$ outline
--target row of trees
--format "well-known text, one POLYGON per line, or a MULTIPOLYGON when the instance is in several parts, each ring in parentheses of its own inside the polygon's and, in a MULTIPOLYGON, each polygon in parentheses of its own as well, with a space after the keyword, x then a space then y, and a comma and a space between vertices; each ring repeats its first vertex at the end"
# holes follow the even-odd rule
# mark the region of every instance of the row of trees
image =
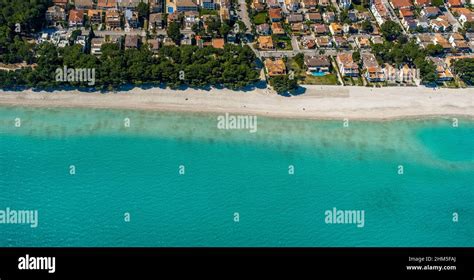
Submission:
POLYGON ((414 40, 406 42, 395 41, 391 42, 385 42, 382 44, 376 44, 372 46, 372 51, 380 63, 387 63, 394 64, 399 66, 405 64, 415 67, 420 70, 420 73, 422 81, 427 84, 435 82, 437 80, 436 69, 432 62, 426 59, 429 53, 427 52, 437 52, 436 48, 427 50, 420 48, 414 40))
POLYGON ((461 59, 454 62, 453 68, 454 72, 466 83, 471 86, 474 85, 474 58, 464 58, 466 59, 461 59))
POLYGON ((44 21, 44 14, 48 6, 51 6, 51 0, 0 0, 0 62, 7 63, 16 63, 24 61, 29 62, 33 61, 32 45, 27 42, 27 36, 40 29, 41 25, 44 21))
POLYGON ((10 72, 0 71, 0 87, 5 88, 31 87, 38 88, 44 88, 70 85, 84 87, 88 84, 56 82, 55 75, 56 69, 65 67, 77 69, 95 69, 96 76, 95 89, 113 89, 124 85, 165 84, 173 88, 185 85, 196 87, 211 86, 223 86, 234 89, 241 88, 252 84, 258 80, 258 73, 256 69, 254 52, 247 46, 227 45, 223 50, 207 47, 201 49, 195 46, 183 46, 179 47, 167 46, 161 48, 158 54, 154 54, 145 46, 140 49, 121 49, 115 44, 104 44, 102 48, 103 55, 99 58, 82 52, 81 47, 77 45, 59 49, 47 42, 38 47, 37 52, 38 56, 37 67, 33 69, 29 68, 10 72))

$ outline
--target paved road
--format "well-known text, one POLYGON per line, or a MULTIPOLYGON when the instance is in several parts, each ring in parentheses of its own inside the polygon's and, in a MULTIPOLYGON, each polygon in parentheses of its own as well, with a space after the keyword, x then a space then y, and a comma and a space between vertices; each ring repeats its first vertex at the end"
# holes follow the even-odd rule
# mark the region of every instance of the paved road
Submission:
MULTIPOLYGON (((134 29, 136 30, 124 31, 120 30, 114 31, 109 30, 95 31, 94 30, 94 35, 103 37, 104 36, 110 36, 131 35, 138 35, 145 36, 146 32, 143 30, 138 30, 134 29)), ((191 30, 185 29, 180 31, 182 32, 181 33, 185 35, 191 35, 195 33, 191 30)), ((167 35, 166 30, 157 30, 156 33, 158 35, 167 35)), ((84 33, 88 34, 89 30, 83 30, 83 34, 84 33)))
MULTIPOLYGON (((293 57, 297 55, 298 53, 302 53, 306 55, 313 55, 311 56, 319 55, 320 51, 319 49, 311 49, 309 50, 305 49, 301 50, 301 49, 297 50, 285 51, 281 50, 269 51, 259 51, 252 48, 257 55, 257 56, 262 57, 293 57)), ((333 56, 337 55, 337 50, 333 49, 324 49, 324 54, 327 55, 333 56)))
POLYGON ((295 51, 299 51, 300 49, 297 37, 295 36, 291 36, 291 41, 292 49, 295 51))
POLYGON ((340 14, 340 9, 338 3, 338 1, 336 0, 331 0, 332 5, 336 8, 337 12, 337 14, 340 14))
POLYGON ((458 20, 457 20, 445 4, 444 7, 446 10, 447 11, 446 14, 448 18, 448 20, 453 27, 453 31, 455 32, 459 31, 457 30, 462 27, 458 20))
POLYGON ((247 28, 248 33, 249 32, 252 30, 252 26, 247 9, 247 6, 245 0, 239 0, 238 2, 240 6, 240 11, 238 11, 239 14, 241 19, 244 23, 247 28))

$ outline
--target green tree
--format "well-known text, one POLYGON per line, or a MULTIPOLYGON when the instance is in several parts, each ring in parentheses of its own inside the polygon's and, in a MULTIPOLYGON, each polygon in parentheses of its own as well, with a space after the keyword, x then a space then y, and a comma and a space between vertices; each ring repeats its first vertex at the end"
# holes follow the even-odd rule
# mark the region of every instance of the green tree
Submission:
POLYGON ((360 61, 361 55, 359 51, 354 51, 352 55, 354 61, 356 62, 360 61))
POLYGON ((173 22, 169 24, 167 30, 167 34, 175 43, 179 45, 182 37, 182 35, 180 31, 180 24, 176 22, 173 22))
POLYGON ((443 54, 444 50, 442 46, 437 44, 436 45, 432 44, 430 44, 426 46, 426 51, 427 55, 431 56, 435 56, 443 54))
POLYGON ((433 6, 440 7, 444 6, 444 0, 431 0, 431 3, 433 6))
POLYGON ((456 60, 453 66, 453 71, 466 83, 470 85, 474 85, 474 58, 466 58, 462 59, 456 60))
POLYGON ((297 83, 296 79, 290 79, 288 75, 278 75, 280 76, 275 76, 270 78, 269 80, 270 84, 277 93, 282 94, 288 93, 291 92, 297 88, 297 83))
POLYGON ((150 8, 148 3, 140 2, 137 7, 137 10, 141 26, 144 26, 144 23, 145 19, 148 19, 149 15, 150 8))
POLYGON ((365 32, 370 33, 372 33, 374 29, 371 22, 368 20, 366 20, 362 22, 362 28, 365 32))
POLYGON ((381 25, 381 29, 382 33, 386 40, 391 41, 392 41, 396 40, 399 36, 403 34, 402 31, 402 30, 398 23, 388 20, 381 25))

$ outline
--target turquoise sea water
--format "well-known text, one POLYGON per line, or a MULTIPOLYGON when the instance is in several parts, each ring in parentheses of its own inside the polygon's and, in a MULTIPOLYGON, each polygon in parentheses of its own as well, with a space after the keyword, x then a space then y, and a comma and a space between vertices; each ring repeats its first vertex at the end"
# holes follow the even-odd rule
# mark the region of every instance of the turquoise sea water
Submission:
POLYGON ((474 246, 474 120, 460 119, 458 128, 452 128, 450 118, 380 122, 351 121, 346 129, 341 121, 290 120, 258 117, 258 133, 217 129, 216 115, 184 114, 117 110, 0 108, 0 209, 38 209, 40 223, 36 229, 25 225, 0 224, 0 246, 474 246), (325 211, 335 208, 343 210, 365 210, 365 227, 359 228, 352 224, 325 224, 325 211), (130 118, 131 128, 123 127, 124 118, 130 118), (69 175, 70 164, 76 166, 76 175, 69 175), (185 165, 185 175, 179 175, 179 165, 185 165), (289 165, 294 165, 295 175, 288 175, 289 165), (459 213, 459 222, 453 222, 453 212, 459 213), (21 127, 15 127, 15 118, 21 118, 21 127), (124 222, 124 213, 130 213, 130 222, 124 222), (404 175, 397 174, 399 165, 403 165, 404 175), (240 217, 239 223, 234 221, 236 211, 240 217))

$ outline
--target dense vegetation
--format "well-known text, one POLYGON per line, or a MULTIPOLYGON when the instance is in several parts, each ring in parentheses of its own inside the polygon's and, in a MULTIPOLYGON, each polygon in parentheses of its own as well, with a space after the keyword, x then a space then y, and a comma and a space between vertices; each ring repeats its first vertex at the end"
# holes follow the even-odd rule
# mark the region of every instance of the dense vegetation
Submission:
POLYGON ((27 35, 39 30, 44 17, 44 14, 47 8, 51 4, 51 0, 0 0, 0 62, 7 63, 15 63, 24 61, 31 62, 33 61, 32 45, 27 42, 27 35))
POLYGON ((466 83, 470 85, 474 85, 474 58, 464 58, 466 59, 461 59, 455 62, 454 65, 453 69, 456 74, 466 83))
POLYGON ((436 69, 432 62, 426 59, 428 51, 432 52, 434 50, 428 50, 421 49, 413 40, 406 43, 396 42, 384 42, 384 44, 374 44, 372 47, 373 52, 379 61, 379 63, 388 63, 400 66, 407 63, 409 66, 413 66, 420 70, 420 74, 421 78, 424 83, 432 83, 437 80, 436 69))
MULTIPOLYGON (((221 85, 234 89, 247 86, 258 80, 258 72, 255 68, 255 55, 248 46, 226 45, 223 50, 206 47, 201 49, 195 46, 167 47, 162 47, 156 56, 147 48, 122 50, 115 44, 105 44, 102 48, 103 55, 99 58, 82 52, 81 47, 77 45, 59 49, 48 43, 44 43, 37 48, 38 60, 37 67, 33 69, 29 68, 10 72, 0 71, 0 87, 4 88, 27 87, 35 87, 39 88, 71 85, 55 81, 55 70, 64 66, 71 68, 91 68, 96 69, 96 81, 95 88, 102 89, 112 89, 123 85, 160 84, 164 83, 171 87, 177 87, 184 85, 199 87, 213 85, 221 85)), ((73 84, 73 86, 87 86, 83 84, 73 84)))
POLYGON ((282 75, 280 76, 276 76, 269 78, 269 82, 270 84, 277 93, 281 94, 285 94, 290 93, 295 90, 298 86, 297 81, 296 79, 290 79, 288 75, 282 75))
POLYGON ((393 41, 397 39, 401 36, 403 35, 403 31, 399 24, 393 21, 388 20, 384 22, 381 26, 381 30, 383 35, 387 41, 393 41))

